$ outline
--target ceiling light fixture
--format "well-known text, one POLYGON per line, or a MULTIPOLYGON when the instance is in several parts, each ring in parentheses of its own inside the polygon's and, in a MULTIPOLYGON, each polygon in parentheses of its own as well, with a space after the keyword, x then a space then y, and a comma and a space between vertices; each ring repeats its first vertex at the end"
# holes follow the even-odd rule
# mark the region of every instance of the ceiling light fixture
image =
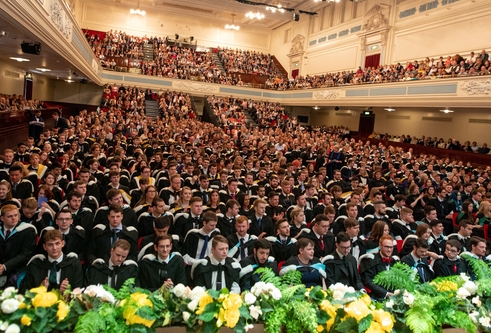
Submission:
POLYGON ((441 112, 446 113, 451 113, 455 112, 452 110, 448 110, 450 109, 446 108, 442 110, 438 110, 441 112))
POLYGON ((10 57, 11 60, 15 60, 19 62, 27 62, 31 60, 27 59, 18 57, 10 57))
POLYGON ((36 70, 43 72, 47 72, 51 71, 51 69, 45 68, 36 68, 36 70))
POLYGON ((140 10, 139 7, 140 1, 138 0, 137 7, 136 11, 135 9, 130 9, 130 14, 145 16, 146 14, 147 13, 143 10, 140 10))
POLYGON ((285 11, 285 10, 281 4, 273 4, 271 5, 266 7, 266 10, 268 10, 274 13, 277 11, 281 12, 279 13, 284 13, 285 11))
POLYGON ((255 19, 260 20, 264 18, 265 16, 264 14, 257 12, 259 11, 253 12, 251 11, 247 13, 246 16, 247 17, 251 19, 255 19))
POLYGON ((318 110, 321 108, 318 106, 314 106, 313 108, 314 110, 318 110))
POLYGON ((389 112, 393 112, 396 110, 393 108, 389 108, 391 107, 383 109, 389 112))
POLYGON ((73 83, 74 81, 69 78, 70 79, 64 80, 69 83, 73 83))
POLYGON ((232 23, 231 25, 227 24, 225 25, 225 29, 232 30, 236 30, 237 32, 240 28, 240 26, 234 24, 234 21, 236 14, 231 14, 232 18, 232 23))

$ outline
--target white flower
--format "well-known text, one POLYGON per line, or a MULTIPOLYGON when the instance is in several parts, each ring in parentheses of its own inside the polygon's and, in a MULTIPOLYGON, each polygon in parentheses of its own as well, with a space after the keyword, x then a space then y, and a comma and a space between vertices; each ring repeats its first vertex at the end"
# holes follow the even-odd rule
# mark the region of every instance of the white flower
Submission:
POLYGON ((460 277, 465 281, 470 281, 470 277, 465 273, 460 273, 460 277))
POLYGON ((405 291, 403 295, 403 300, 405 304, 410 306, 411 305, 414 303, 414 299, 415 299, 414 295, 406 291, 405 291))
POLYGON ((14 312, 19 308, 20 302, 16 299, 7 299, 3 301, 1 305, 1 310, 6 314, 10 314, 14 312))
POLYGON ((470 281, 466 281, 463 286, 471 295, 474 295, 477 291, 478 287, 474 282, 470 281))
POLYGON ((90 296, 91 297, 97 297, 104 292, 105 292, 104 287, 103 289, 102 285, 90 285, 84 290, 84 294, 86 294, 90 296))
POLYGON ((491 327, 490 320, 491 322, 491 319, 488 317, 481 317, 480 319, 479 317, 479 322, 483 327, 487 328, 491 327))
POLYGON ((183 319, 186 323, 188 321, 190 317, 190 313, 186 311, 185 310, 182 314, 183 319))
POLYGON ((8 322, 1 322, 0 327, 0 331, 5 331, 9 325, 8 322))
POLYGON ((468 297, 471 296, 471 295, 468 290, 463 287, 462 287, 458 289, 457 293, 457 297, 463 299, 468 297))
POLYGON ((279 289, 275 288, 275 289, 271 291, 271 295, 273 298, 274 299, 278 301, 279 300, 282 298, 282 295, 279 289))
POLYGON ((17 290, 13 287, 7 287, 3 292, 1 296, 2 301, 3 299, 8 298, 12 296, 12 294, 16 294, 17 292, 17 290))
POLYGON ((394 302, 391 298, 389 301, 385 303, 385 307, 388 309, 392 309, 394 304, 394 302))
POLYGON ((78 296, 78 295, 82 294, 82 293, 84 290, 84 288, 76 287, 78 288, 75 288, 72 292, 74 296, 78 296))
POLYGON ((254 328, 254 325, 250 324, 248 325, 247 325, 244 327, 246 332, 254 328))
POLYGON ((470 313, 469 312, 469 317, 471 318, 474 323, 478 322, 477 321, 477 317, 479 316, 479 313, 475 311, 474 311, 470 313))
POLYGON ((180 283, 174 287, 173 291, 174 295, 180 298, 183 296, 186 288, 182 283, 180 283))
POLYGON ((5 333, 20 333, 20 327, 16 324, 13 324, 9 325, 7 329, 6 328, 5 333))
POLYGON ((399 295, 400 294, 400 290, 398 289, 394 291, 394 295, 399 295))
POLYGON ((100 293, 102 294, 96 295, 101 298, 102 301, 109 303, 114 304, 116 300, 115 299, 113 295, 109 292, 104 290, 105 291, 100 293))
POLYGON ((188 309, 194 312, 196 309, 198 305, 199 301, 200 300, 193 300, 187 305, 188 309))
POLYGON ((267 288, 265 283, 261 281, 257 283, 251 288, 251 292, 256 296, 258 296, 264 292, 267 288))
POLYGON ((16 294, 14 298, 20 302, 21 303, 25 300, 24 296, 19 294, 17 296, 16 294))
POLYGON ((479 308, 482 304, 482 303, 479 297, 480 296, 477 296, 472 298, 472 303, 478 306, 479 308))
POLYGON ((193 288, 189 296, 189 297, 192 301, 196 300, 197 301, 206 293, 205 289, 199 286, 193 288))
POLYGON ((244 300, 246 304, 246 305, 250 305, 255 303, 256 301, 256 296, 250 292, 245 294, 244 300))
POLYGON ((250 315, 256 320, 258 319, 261 314, 262 316, 262 310, 257 306, 251 305, 249 308, 250 315))

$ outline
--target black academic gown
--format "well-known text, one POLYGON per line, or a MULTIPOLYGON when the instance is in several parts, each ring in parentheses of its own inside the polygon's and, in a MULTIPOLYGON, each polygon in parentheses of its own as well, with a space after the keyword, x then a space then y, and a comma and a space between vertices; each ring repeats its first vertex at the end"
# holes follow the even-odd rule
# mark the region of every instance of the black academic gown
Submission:
MULTIPOLYGON (((52 264, 44 254, 38 254, 31 258, 31 259, 27 265, 26 274, 21 283, 20 292, 23 293, 27 290, 40 286, 45 278, 49 276, 52 266, 52 264)), ((57 264, 57 270, 61 270, 60 275, 60 279, 55 283, 49 285, 48 290, 55 289, 59 289, 61 283, 67 278, 72 289, 84 286, 83 285, 83 273, 82 266, 79 259, 75 253, 69 253, 68 255, 64 255, 62 261, 57 264)))
POLYGON ((263 264, 260 264, 257 260, 256 255, 252 254, 241 260, 240 264, 242 268, 240 272, 240 286, 242 291, 250 290, 252 286, 261 280, 260 275, 255 273, 257 269, 262 267, 269 268, 278 276, 278 265, 274 257, 269 257, 267 261, 263 264))
POLYGON ((326 284, 329 288, 329 286, 339 282, 347 286, 351 286, 357 290, 363 290, 363 285, 360 276, 358 272, 356 259, 352 255, 348 254, 345 258, 341 258, 336 250, 332 254, 323 258, 323 262, 326 267, 326 284))
MULTIPOLYGON (((108 226, 99 224, 94 227, 88 247, 86 256, 89 264, 97 258, 101 258, 105 261, 109 260, 112 244, 113 233, 108 226)), ((135 260, 137 259, 138 249, 137 250, 138 233, 135 227, 126 227, 123 225, 121 230, 118 234, 118 239, 123 239, 129 242, 130 246, 130 250, 128 255, 128 259, 135 260)))
POLYGON ((436 277, 443 277, 455 275, 460 275, 460 273, 467 273, 466 265, 460 258, 452 261, 445 256, 443 259, 437 259, 433 265, 433 269, 436 277))
POLYGON ((303 265, 297 256, 292 256, 284 263, 279 274, 281 276, 285 274, 289 271, 294 269, 302 273, 302 283, 308 287, 319 286, 323 286, 323 281, 326 277, 326 273, 324 269, 324 266, 316 256, 311 261, 310 259, 309 265, 303 265))
POLYGON ((126 260, 121 266, 111 269, 105 261, 101 259, 96 259, 92 264, 87 270, 86 277, 86 285, 99 284, 108 284, 109 278, 113 278, 112 279, 110 287, 117 289, 121 288, 121 287, 127 279, 134 278, 136 279, 138 275, 138 267, 135 261, 131 260, 126 260))
POLYGON ((145 255, 139 264, 139 269, 137 285, 152 292, 160 288, 167 279, 171 279, 174 285, 181 283, 187 286, 187 280, 184 269, 184 262, 180 254, 174 252, 169 255, 170 257, 168 263, 159 261, 155 255, 151 254, 145 255))
POLYGON ((253 252, 255 242, 257 239, 257 237, 253 235, 247 235, 249 236, 248 240, 243 243, 245 244, 241 244, 240 241, 239 237, 236 232, 232 234, 227 237, 227 238, 229 245, 229 251, 228 256, 232 258, 240 260, 245 259, 241 257, 241 248, 243 248, 247 249, 247 256, 251 255, 253 252))
POLYGON ((420 282, 423 283, 430 281, 434 278, 434 272, 430 265, 429 266, 428 260, 426 257, 422 259, 421 258, 421 263, 416 263, 413 257, 410 253, 402 258, 400 262, 406 263, 409 267, 418 269, 420 267, 422 268, 424 276, 424 279, 418 271, 418 273, 420 282))
POLYGON ((332 233, 328 232, 327 234, 323 236, 324 249, 322 249, 320 242, 316 235, 312 229, 304 228, 298 235, 297 239, 304 238, 311 239, 314 243, 314 257, 322 258, 331 253, 335 250, 335 237, 332 233))
POLYGON ((360 257, 359 262, 360 277, 363 284, 369 295, 374 299, 381 300, 385 298, 388 292, 393 292, 393 290, 389 290, 381 286, 374 283, 373 280, 377 274, 383 271, 388 270, 397 262, 399 261, 399 257, 395 256, 391 257, 389 263, 383 262, 381 255, 377 252, 372 254, 366 254, 360 257))
POLYGON ((279 237, 273 237, 272 236, 265 238, 271 243, 272 247, 271 254, 275 259, 278 263, 285 261, 291 257, 297 255, 297 249, 296 245, 297 239, 289 237, 286 240, 285 244, 281 241, 279 237))
POLYGON ((224 263, 221 268, 217 265, 212 264, 210 256, 200 260, 193 265, 191 273, 192 283, 193 286, 201 286, 207 289, 212 289, 213 285, 212 277, 212 273, 220 270, 221 269, 223 270, 225 277, 225 284, 221 287, 225 287, 231 291, 234 282, 240 286, 239 275, 241 268, 240 264, 236 262, 231 258, 224 259, 224 263))

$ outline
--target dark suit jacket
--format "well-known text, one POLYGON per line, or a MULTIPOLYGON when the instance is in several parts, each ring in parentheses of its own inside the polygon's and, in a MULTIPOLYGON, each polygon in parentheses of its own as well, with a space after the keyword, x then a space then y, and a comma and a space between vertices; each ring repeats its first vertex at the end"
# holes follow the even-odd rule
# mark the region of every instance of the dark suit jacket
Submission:
POLYGON ((363 284, 366 288, 370 296, 376 299, 384 299, 388 292, 392 292, 392 290, 388 290, 379 285, 375 284, 373 280, 377 274, 393 266, 393 265, 400 260, 397 256, 393 256, 390 263, 384 263, 380 254, 378 252, 373 254, 367 254, 360 257, 360 276, 363 284))
POLYGON ((327 256, 323 259, 326 269, 326 283, 327 287, 334 284, 339 282, 344 284, 348 286, 351 286, 357 290, 363 290, 363 285, 360 276, 358 273, 357 264, 356 260, 353 256, 349 254, 346 256, 346 260, 342 259, 335 250, 331 255, 327 256))
POLYGON ((58 131, 57 133, 60 134, 64 131, 62 130, 69 128, 68 122, 65 118, 61 117, 60 116, 56 122, 55 120, 55 125, 54 127, 59 130, 58 131))
POLYGON ((400 262, 406 263, 409 267, 414 268, 418 268, 420 265, 423 269, 424 275, 424 281, 420 274, 419 277, 421 283, 422 283, 430 281, 434 278, 434 273, 433 269, 429 266, 428 259, 426 258, 421 259, 422 263, 418 264, 415 261, 411 253, 402 258, 400 262))

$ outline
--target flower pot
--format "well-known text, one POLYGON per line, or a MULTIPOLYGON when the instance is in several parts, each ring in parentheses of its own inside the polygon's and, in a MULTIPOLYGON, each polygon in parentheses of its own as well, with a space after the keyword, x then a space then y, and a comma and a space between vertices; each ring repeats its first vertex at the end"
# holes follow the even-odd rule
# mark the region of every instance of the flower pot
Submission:
MULTIPOLYGON (((172 327, 158 328, 156 329, 156 333, 186 333, 186 327, 182 327, 176 326, 178 327, 172 327)), ((254 324, 254 326, 250 331, 249 329, 248 333, 263 333, 265 332, 263 324, 254 324)), ((224 327, 222 327, 219 332, 222 333, 232 333, 235 332, 231 329, 224 327)), ((459 332, 448 332, 451 333, 461 333, 459 332)))

